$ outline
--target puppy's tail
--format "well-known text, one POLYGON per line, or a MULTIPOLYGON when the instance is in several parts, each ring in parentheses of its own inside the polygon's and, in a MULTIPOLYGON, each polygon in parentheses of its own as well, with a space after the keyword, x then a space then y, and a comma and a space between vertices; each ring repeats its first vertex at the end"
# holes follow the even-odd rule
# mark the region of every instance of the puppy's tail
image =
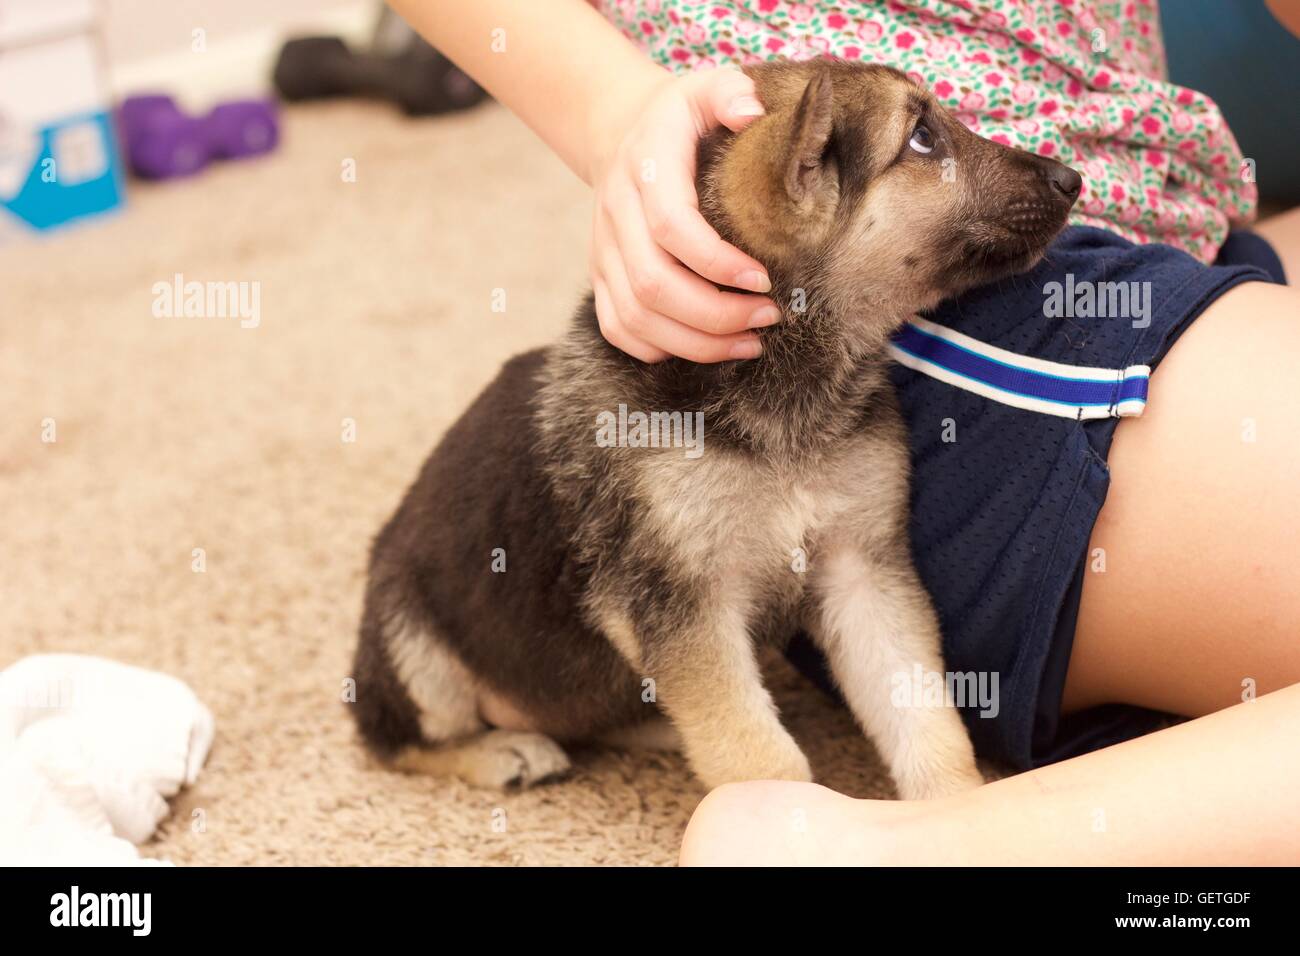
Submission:
POLYGON ((367 595, 352 671, 352 700, 345 698, 364 743, 375 756, 389 763, 408 748, 420 745, 423 740, 419 710, 394 664, 385 625, 373 589, 367 595))

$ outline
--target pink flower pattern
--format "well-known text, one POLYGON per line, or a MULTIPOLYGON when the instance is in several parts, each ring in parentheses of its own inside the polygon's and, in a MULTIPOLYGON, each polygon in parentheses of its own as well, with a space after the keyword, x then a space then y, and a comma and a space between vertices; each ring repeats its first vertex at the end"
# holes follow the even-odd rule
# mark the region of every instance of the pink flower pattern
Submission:
POLYGON ((1256 191, 1239 148, 1216 105, 1205 95, 1167 82, 1155 0, 902 0, 847 2, 841 0, 597 0, 606 16, 658 63, 679 72, 722 65, 744 65, 783 56, 806 60, 823 56, 894 65, 930 90, 970 128, 997 142, 1053 157, 1078 169, 1086 182, 1071 222, 1107 228, 1135 242, 1164 242, 1211 262, 1231 226, 1245 224, 1255 216, 1256 191))

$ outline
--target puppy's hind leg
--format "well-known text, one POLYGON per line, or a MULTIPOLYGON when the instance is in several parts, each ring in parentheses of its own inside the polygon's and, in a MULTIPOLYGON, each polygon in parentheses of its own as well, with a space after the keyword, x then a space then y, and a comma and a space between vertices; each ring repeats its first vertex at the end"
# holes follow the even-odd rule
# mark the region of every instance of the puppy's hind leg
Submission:
POLYGON ((477 689, 471 673, 445 644, 433 634, 401 617, 382 618, 368 602, 354 668, 358 693, 352 709, 364 742, 381 761, 397 769, 460 778, 473 785, 491 788, 524 787, 562 775, 570 766, 563 749, 543 734, 492 729, 480 718, 477 689))

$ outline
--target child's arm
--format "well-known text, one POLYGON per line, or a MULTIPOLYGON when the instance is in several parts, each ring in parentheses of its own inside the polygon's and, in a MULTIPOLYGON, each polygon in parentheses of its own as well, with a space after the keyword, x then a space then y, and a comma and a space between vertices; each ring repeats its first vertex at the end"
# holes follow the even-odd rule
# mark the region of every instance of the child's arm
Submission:
POLYGON ((610 123, 605 114, 643 101, 670 76, 643 55, 597 12, 580 0, 391 0, 390 5, 433 45, 449 57, 532 128, 582 179, 593 185, 593 162, 597 142, 606 139, 610 123))
POLYGON ((738 130, 761 112, 750 80, 736 70, 709 71, 677 78, 654 65, 583 0, 391 0, 391 5, 420 33, 527 123, 597 194, 589 265, 603 334, 615 345, 647 362, 673 354, 703 362, 758 355, 758 340, 750 329, 780 317, 770 299, 718 291, 709 281, 765 293, 770 287, 764 268, 754 260, 721 240, 698 212, 694 183, 695 144, 702 133, 721 123, 738 130))

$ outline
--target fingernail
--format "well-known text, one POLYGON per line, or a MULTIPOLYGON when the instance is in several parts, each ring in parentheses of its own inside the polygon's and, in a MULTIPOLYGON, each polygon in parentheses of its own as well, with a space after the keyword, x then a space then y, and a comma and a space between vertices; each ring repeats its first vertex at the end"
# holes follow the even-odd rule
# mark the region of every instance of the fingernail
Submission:
POLYGON ((744 117, 760 116, 764 114, 764 110, 761 104, 755 97, 749 96, 742 96, 733 101, 732 108, 733 115, 744 117))
POLYGON ((768 293, 771 289, 771 283, 769 278, 765 273, 754 270, 748 270, 740 273, 736 278, 735 284, 737 288, 742 288, 761 293, 768 293))
POLYGON ((746 339, 736 343, 731 349, 729 357, 736 360, 744 360, 757 358, 761 354, 762 350, 761 345, 757 339, 746 339))
POLYGON ((766 305, 756 310, 750 317, 748 327, 753 328, 765 327, 774 324, 780 319, 781 315, 780 310, 774 305, 766 305))

